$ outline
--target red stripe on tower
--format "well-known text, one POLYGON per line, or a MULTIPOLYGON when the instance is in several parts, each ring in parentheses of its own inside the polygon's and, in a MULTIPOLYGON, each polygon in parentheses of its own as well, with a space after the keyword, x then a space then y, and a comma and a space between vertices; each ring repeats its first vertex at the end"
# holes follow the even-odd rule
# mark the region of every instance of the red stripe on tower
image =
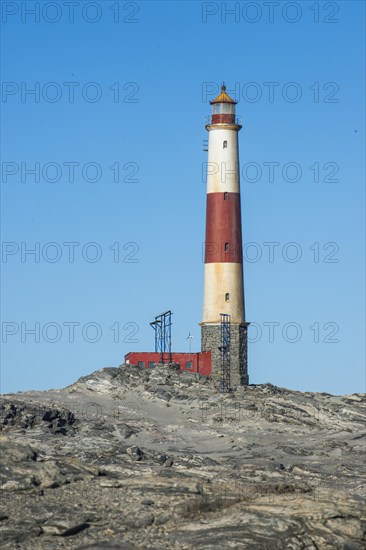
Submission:
POLYGON ((242 245, 241 220, 240 193, 228 193, 230 192, 218 193, 207 193, 206 222, 205 261, 205 263, 218 262, 242 262, 242 245))

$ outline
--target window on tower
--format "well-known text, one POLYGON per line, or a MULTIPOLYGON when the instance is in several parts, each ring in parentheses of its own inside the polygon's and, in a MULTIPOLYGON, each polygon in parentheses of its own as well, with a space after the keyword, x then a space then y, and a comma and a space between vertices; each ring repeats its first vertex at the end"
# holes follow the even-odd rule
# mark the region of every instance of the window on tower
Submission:
POLYGON ((229 251, 230 247, 228 242, 226 242, 224 246, 224 250, 227 251, 229 251))
POLYGON ((228 200, 229 197, 228 192, 224 192, 224 200, 228 200))
POLYGON ((227 141, 225 141, 227 140, 223 141, 223 147, 224 149, 227 148, 227 141))
POLYGON ((225 295, 225 301, 228 302, 229 302, 230 296, 229 292, 228 294, 227 292, 225 295))

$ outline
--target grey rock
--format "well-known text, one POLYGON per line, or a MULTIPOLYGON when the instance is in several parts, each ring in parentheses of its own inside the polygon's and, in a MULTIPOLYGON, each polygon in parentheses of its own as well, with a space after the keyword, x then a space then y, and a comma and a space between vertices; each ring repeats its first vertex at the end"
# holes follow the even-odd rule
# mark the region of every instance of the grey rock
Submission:
POLYGON ((0 534, 0 539, 3 546, 7 543, 13 544, 21 543, 29 539, 38 538, 42 532, 41 527, 34 522, 30 522, 23 518, 23 521, 19 522, 2 522, 0 534))
POLYGON ((49 535, 67 537, 75 535, 80 532, 89 527, 88 518, 86 518, 77 514, 73 514, 73 515, 67 518, 51 518, 41 525, 42 533, 49 535))
POLYGON ((135 544, 127 542, 125 543, 118 543, 107 541, 101 541, 90 544, 81 546, 83 547, 78 547, 77 550, 102 550, 106 549, 123 550, 144 550, 144 548, 135 544))
POLYGON ((218 393, 212 381, 165 365, 148 371, 130 366, 103 369, 80 379, 65 389, 7 395, 0 400, 0 417, 2 457, 0 472, 1 547, 26 550, 100 548, 183 550, 193 548, 212 550, 217 548, 292 549, 356 550, 364 548, 365 527, 363 513, 366 496, 363 466, 366 439, 364 395, 333 396, 326 394, 297 392, 267 384, 242 387, 229 396, 218 393))
POLYGON ((155 519, 153 514, 145 514, 138 517, 134 519, 132 523, 130 523, 131 528, 138 528, 150 526, 154 523, 154 519, 155 519))

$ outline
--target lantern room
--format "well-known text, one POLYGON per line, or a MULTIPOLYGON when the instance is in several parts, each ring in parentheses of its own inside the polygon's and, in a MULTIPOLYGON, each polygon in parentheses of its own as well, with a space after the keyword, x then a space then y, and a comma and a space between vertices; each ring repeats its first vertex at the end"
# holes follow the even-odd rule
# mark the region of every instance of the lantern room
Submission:
POLYGON ((235 124, 235 106, 237 102, 232 99, 226 92, 226 85, 222 83, 221 92, 213 101, 209 102, 212 106, 212 115, 211 124, 235 124))

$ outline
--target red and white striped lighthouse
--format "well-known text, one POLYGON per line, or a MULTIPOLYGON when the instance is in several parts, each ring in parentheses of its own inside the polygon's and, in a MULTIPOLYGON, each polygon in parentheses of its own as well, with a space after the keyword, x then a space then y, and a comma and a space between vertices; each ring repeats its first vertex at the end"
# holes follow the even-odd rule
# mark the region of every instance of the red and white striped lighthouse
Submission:
POLYGON ((222 355, 220 351, 222 340, 221 314, 230 315, 230 378, 232 387, 248 384, 247 351, 247 330, 248 324, 245 319, 243 269, 239 158, 238 145, 238 133, 242 127, 238 122, 235 112, 236 102, 227 93, 224 83, 217 98, 210 102, 212 106, 212 114, 206 128, 208 132, 207 196, 206 221, 203 318, 201 325, 202 351, 212 351, 212 377, 219 379, 221 372, 222 355))

